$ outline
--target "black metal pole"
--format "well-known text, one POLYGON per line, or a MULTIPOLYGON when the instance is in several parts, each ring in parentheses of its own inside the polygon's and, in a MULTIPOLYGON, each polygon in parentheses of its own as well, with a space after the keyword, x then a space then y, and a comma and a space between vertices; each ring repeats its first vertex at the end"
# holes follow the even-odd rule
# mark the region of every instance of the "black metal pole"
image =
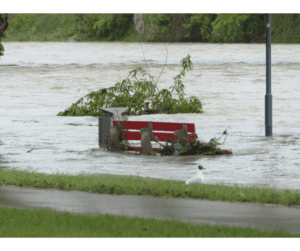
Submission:
POLYGON ((265 105, 265 136, 272 136, 272 105, 271 84, 271 14, 267 14, 267 22, 266 26, 267 30, 266 53, 266 86, 265 105))

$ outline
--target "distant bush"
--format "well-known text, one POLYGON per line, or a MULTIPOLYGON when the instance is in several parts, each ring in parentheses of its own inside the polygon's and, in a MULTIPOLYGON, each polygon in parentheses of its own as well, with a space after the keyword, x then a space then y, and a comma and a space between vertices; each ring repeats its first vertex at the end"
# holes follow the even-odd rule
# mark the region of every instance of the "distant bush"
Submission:
MULTIPOLYGON (((79 33, 79 38, 85 37, 89 38, 93 40, 97 40, 105 38, 111 41, 123 37, 129 29, 133 27, 133 14, 84 14, 83 22, 78 22, 78 30, 84 30, 83 34, 79 33)), ((79 21, 78 17, 75 21, 79 21)))
POLYGON ((272 34, 272 43, 295 43, 299 44, 300 40, 300 14, 272 14, 271 17, 271 22, 272 26, 271 30, 272 34))
POLYGON ((142 37, 143 41, 160 42, 182 42, 186 41, 185 35, 189 32, 182 24, 189 24, 189 19, 186 15, 180 14, 143 14, 142 18, 144 23, 144 28, 145 32, 142 37))
MULTIPOLYGON (((160 14, 143 14, 142 17, 144 24, 145 33, 137 37, 133 36, 125 41, 177 42, 203 42, 226 43, 236 43, 265 42, 266 36, 266 14, 160 14)), ((2 42, 15 41, 66 41, 75 34, 79 37, 79 41, 120 41, 134 31, 134 27, 133 14, 83 14, 83 20, 79 20, 79 17, 75 14, 18 14, 9 24, 2 38, 2 42), (84 32, 76 32, 76 28, 84 32)), ((300 14, 272 14, 272 43, 299 43, 300 21, 300 14)), ((4 48, 0 44, 0 55, 3 55, 4 48)))
POLYGON ((215 21, 218 15, 216 14, 184 14, 183 16, 189 19, 190 21, 188 24, 182 23, 182 26, 186 28, 189 32, 186 36, 186 41, 193 42, 210 42, 213 29, 213 28, 211 24, 214 20, 215 21))
POLYGON ((219 14, 214 22, 211 23, 213 29, 211 39, 212 42, 227 43, 243 43, 250 42, 251 35, 255 32, 257 32, 260 34, 265 31, 264 21, 259 14, 219 14))
POLYGON ((39 15, 42 15, 40 14, 18 14, 13 20, 9 22, 9 28, 8 28, 10 33, 15 32, 23 31, 25 29, 29 29, 32 27, 36 20, 39 15))
POLYGON ((8 28, 6 32, 6 36, 5 41, 64 41, 69 37, 75 34, 75 23, 74 25, 75 15, 73 14, 18 14, 13 20, 9 22, 8 28))
POLYGON ((250 42, 253 38, 254 34, 257 36, 261 36, 265 31, 265 25, 264 15, 260 14, 143 14, 142 18, 144 22, 145 30, 144 41, 161 42, 165 41, 172 42, 214 42, 227 43, 250 42), (175 35, 180 32, 184 37, 175 35))

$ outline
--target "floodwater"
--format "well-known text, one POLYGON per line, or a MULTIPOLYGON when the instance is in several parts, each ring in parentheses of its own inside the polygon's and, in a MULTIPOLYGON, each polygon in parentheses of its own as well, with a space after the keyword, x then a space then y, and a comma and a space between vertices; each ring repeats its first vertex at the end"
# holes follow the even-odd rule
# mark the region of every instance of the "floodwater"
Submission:
MULTIPOLYGON (((4 159, 3 167, 40 173, 94 174, 136 175, 146 177, 185 181, 195 174, 200 163, 203 167, 204 183, 238 184, 248 186, 254 185, 292 189, 300 189, 300 151, 298 147, 300 131, 299 105, 300 89, 299 83, 300 75, 300 45, 288 44, 272 45, 273 137, 266 137, 264 124, 266 83, 266 46, 262 44, 227 44, 181 43, 167 44, 168 55, 167 64, 159 79, 158 89, 169 88, 175 83, 173 79, 181 70, 180 61, 189 54, 194 65, 192 71, 188 72, 182 79, 187 97, 195 96, 202 101, 204 114, 185 114, 129 116, 129 120, 179 122, 196 123, 196 132, 200 139, 207 141, 214 137, 221 137, 220 142, 226 141, 219 148, 233 151, 233 155, 219 156, 137 156, 110 152, 98 146, 98 120, 93 117, 67 117, 55 116, 61 111, 65 110, 80 98, 92 91, 112 86, 126 78, 131 70, 145 63, 142 49, 139 43, 78 43, 56 42, 4 42, 5 54, 0 60, 0 154, 4 159), (223 135, 223 130, 227 130, 228 135, 223 135)), ((159 77, 166 59, 166 51, 164 43, 142 43, 151 75, 159 77)))

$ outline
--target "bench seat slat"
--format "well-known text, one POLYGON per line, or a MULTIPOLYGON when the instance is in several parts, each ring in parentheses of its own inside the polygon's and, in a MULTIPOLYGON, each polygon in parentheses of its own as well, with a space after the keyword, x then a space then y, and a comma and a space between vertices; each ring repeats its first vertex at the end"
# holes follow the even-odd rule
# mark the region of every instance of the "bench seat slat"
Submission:
MULTIPOLYGON (((125 140, 141 140, 140 132, 138 131, 127 131, 122 133, 122 139, 125 140)), ((158 137, 159 141, 166 141, 164 140, 168 138, 174 140, 175 140, 175 133, 166 133, 154 132, 153 130, 153 138, 158 137)), ((196 140, 198 138, 196 133, 195 135, 194 133, 194 137, 192 137, 192 134, 188 134, 188 139, 196 140)))
MULTIPOLYGON (((195 124, 193 123, 182 123, 162 122, 142 121, 125 121, 125 123, 123 129, 134 130, 139 130, 143 128, 147 128, 148 127, 148 123, 152 123, 152 130, 155 131, 172 131, 181 130, 183 129, 183 125, 187 125, 187 132, 194 133, 195 131, 195 124)), ((114 120, 113 122, 113 126, 116 126, 117 124, 117 120, 114 120)), ((123 122, 124 121, 120 121, 121 126, 123 122)))

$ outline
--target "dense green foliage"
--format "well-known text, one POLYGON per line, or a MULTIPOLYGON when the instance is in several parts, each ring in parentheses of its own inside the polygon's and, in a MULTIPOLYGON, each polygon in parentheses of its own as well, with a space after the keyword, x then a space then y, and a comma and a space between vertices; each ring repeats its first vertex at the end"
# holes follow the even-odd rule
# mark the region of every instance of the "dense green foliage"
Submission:
MULTIPOLYGON (((183 14, 184 19, 181 24, 187 31, 185 38, 181 38, 178 42, 235 42, 250 42, 251 35, 255 32, 262 34, 265 30, 264 24, 265 24, 261 14, 183 14), (188 23, 185 22, 189 19, 188 23)), ((171 32, 172 22, 171 24, 173 14, 144 14, 143 17, 144 24, 150 28, 147 28, 151 31, 157 26, 159 28, 160 32, 149 32, 147 39, 156 42, 162 42, 164 37, 168 37, 167 33, 171 32)))
POLYGON ((190 22, 189 24, 184 24, 183 22, 182 26, 188 30, 190 32, 186 35, 187 41, 196 42, 207 42, 211 40, 211 36, 213 28, 212 26, 212 22, 216 19, 218 15, 216 14, 184 14, 184 17, 189 18, 190 22))
MULTIPOLYGON (((76 14, 18 14, 9 24, 6 41, 65 41, 74 36, 77 35, 77 40, 84 41, 110 41, 122 38, 129 35, 128 33, 129 29, 133 34, 133 14, 85 14, 82 22, 76 14), (76 32, 76 28, 84 31, 84 33, 76 32)), ((130 41, 133 39, 127 39, 130 41)))
MULTIPOLYGON (((133 14, 84 14, 83 20, 79 20, 78 16, 74 14, 18 14, 13 20, 9 22, 9 26, 6 32, 6 38, 2 38, 2 42, 5 41, 65 41, 76 35, 78 41, 118 41, 139 42, 143 41, 160 42, 202 42, 225 43, 249 43, 256 37, 261 36, 260 42, 265 42, 266 25, 266 14, 159 14, 143 14, 142 18, 144 22, 145 32, 143 35, 137 33, 134 29, 133 14), (75 29, 84 31, 82 34, 75 29)), ((300 14, 272 14, 272 43, 298 43, 300 35, 300 14)))
POLYGON ((9 26, 6 32, 6 37, 3 41, 65 41, 71 36, 75 35, 75 28, 74 21, 76 16, 73 14, 18 14, 13 20, 9 22, 9 26))
POLYGON ((272 43, 299 43, 300 41, 300 14, 274 14, 276 15, 272 15, 271 19, 272 31, 272 43))
POLYGON ((145 30, 147 31, 146 40, 150 40, 154 42, 163 42, 163 37, 169 32, 171 28, 172 14, 143 14, 142 18, 144 23, 145 30), (156 32, 154 25, 157 25, 159 28, 159 32, 156 32))
POLYGON ((265 31, 264 24, 265 24, 263 19, 261 19, 259 14, 219 14, 216 20, 211 23, 213 30, 211 34, 211 42, 231 43, 235 43, 239 42, 243 43, 250 42, 251 34, 255 32, 262 33, 265 31))
POLYGON ((81 30, 85 30, 85 33, 80 33, 79 38, 83 38, 85 36, 90 39, 100 39, 107 38, 109 42, 114 40, 119 39, 125 35, 129 29, 133 27, 133 14, 88 14, 84 16, 84 21, 77 28, 81 30))
MULTIPOLYGON (((19 15, 14 19, 10 22, 11 30, 12 28, 15 32, 19 32, 23 30, 21 29, 27 28, 31 28, 32 25, 36 23, 38 16, 43 15, 41 14, 23 14, 19 15)), ((36 25, 38 25, 37 23, 36 25)))

